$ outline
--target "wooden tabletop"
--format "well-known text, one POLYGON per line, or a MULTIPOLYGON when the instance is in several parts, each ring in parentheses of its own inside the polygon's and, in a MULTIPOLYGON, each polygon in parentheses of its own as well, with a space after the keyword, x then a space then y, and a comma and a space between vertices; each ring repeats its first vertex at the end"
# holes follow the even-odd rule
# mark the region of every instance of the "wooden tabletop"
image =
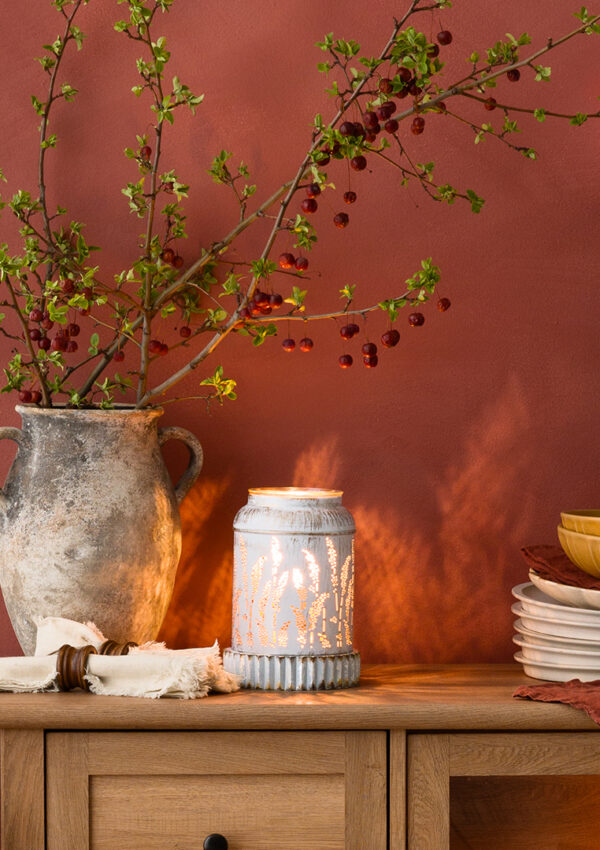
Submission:
POLYGON ((512 695, 517 686, 535 681, 525 676, 517 665, 365 665, 359 686, 348 690, 288 693, 243 690, 234 694, 213 695, 197 700, 150 699, 96 696, 82 692, 27 694, 0 694, 0 728, 97 729, 383 729, 399 728, 412 730, 443 729, 523 729, 538 730, 599 729, 584 713, 568 706, 515 699, 512 695))

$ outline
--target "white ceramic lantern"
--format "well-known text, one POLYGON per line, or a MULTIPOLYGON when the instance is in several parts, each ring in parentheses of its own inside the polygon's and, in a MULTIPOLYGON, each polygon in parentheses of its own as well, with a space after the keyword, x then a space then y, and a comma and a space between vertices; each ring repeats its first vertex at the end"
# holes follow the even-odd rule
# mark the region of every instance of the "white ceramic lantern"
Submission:
POLYGON ((225 669, 241 675, 244 686, 268 689, 299 690, 346 687, 356 684, 360 673, 360 656, 353 649, 354 560, 354 520, 341 503, 342 491, 296 488, 250 489, 248 504, 239 511, 234 522, 234 558, 232 648, 224 652, 225 669))

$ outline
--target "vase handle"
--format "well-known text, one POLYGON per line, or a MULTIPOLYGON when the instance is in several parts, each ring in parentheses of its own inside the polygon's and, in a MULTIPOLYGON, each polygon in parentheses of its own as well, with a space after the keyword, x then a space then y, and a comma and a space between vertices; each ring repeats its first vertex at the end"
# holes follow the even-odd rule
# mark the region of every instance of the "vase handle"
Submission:
POLYGON ((177 426, 170 426, 158 430, 159 445, 161 446, 169 440, 175 439, 183 442, 188 448, 190 455, 190 459, 187 468, 175 486, 175 494, 178 504, 180 504, 191 488, 200 474, 203 463, 203 450, 199 441, 192 433, 185 429, 177 426))
MULTIPOLYGON (((15 441, 19 447, 24 444, 24 433, 18 428, 5 426, 7 427, 0 427, 0 439, 9 439, 15 441)), ((5 511, 8 507, 9 501, 3 489, 0 489, 0 510, 5 511)))

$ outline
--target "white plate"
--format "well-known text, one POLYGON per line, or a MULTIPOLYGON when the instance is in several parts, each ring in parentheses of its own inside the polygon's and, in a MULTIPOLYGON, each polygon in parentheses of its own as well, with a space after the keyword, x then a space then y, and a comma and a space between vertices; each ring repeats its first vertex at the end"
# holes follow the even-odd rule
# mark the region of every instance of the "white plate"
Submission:
POLYGON ((561 647, 578 650, 587 651, 600 651, 600 641, 588 641, 584 639, 573 638, 569 638, 553 635, 547 635, 540 632, 531 631, 523 625, 522 620, 518 619, 514 624, 515 631, 525 638, 530 643, 545 646, 561 647))
POLYGON ((584 682, 590 681, 600 680, 600 665, 597 669, 583 668, 578 668, 570 665, 547 664, 526 660, 519 651, 514 656, 515 660, 522 664, 525 674, 533 678, 549 681, 564 682, 574 679, 578 679, 584 682))
POLYGON ((514 643, 521 647, 521 654, 529 661, 553 664, 570 664, 580 667, 588 667, 600 670, 600 650, 592 651, 587 651, 555 647, 550 647, 536 644, 516 634, 513 638, 514 643))
POLYGON ((544 593, 530 582, 526 582, 513 588, 512 593, 521 603, 524 609, 530 614, 544 618, 549 617, 570 622, 579 622, 588 624, 595 623, 600 627, 600 611, 587 608, 580 608, 558 603, 544 593))
POLYGON ((542 578, 532 568, 529 572, 529 577, 532 583, 543 593, 555 600, 569 606, 600 610, 600 590, 596 590, 583 588, 562 584, 542 578))
POLYGON ((600 624, 587 624, 579 622, 570 622, 549 617, 540 617, 527 612, 520 603, 515 603, 511 608, 512 612, 522 620, 524 627, 533 632, 537 632, 547 635, 556 635, 571 639, 581 639, 589 643, 600 641, 600 624))

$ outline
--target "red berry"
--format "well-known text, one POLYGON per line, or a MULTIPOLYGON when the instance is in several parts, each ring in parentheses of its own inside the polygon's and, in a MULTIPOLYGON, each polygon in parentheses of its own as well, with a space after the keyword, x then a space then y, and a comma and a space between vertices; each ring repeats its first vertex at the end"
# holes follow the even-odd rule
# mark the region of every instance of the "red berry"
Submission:
POLYGON ((389 119, 385 124, 385 130, 389 133, 393 134, 398 130, 399 126, 398 120, 393 119, 389 119))
POLYGON ((321 193, 321 189, 319 183, 312 183, 306 187, 306 194, 308 198, 315 198, 321 193))
POLYGON ((441 312, 445 312, 450 308, 451 304, 450 299, 444 297, 439 299, 437 303, 438 310, 441 312))
POLYGON ((306 337, 300 340, 299 345, 300 350, 304 352, 308 352, 312 350, 314 343, 312 339, 306 337))
POLYGON ((489 111, 492 111, 496 109, 497 103, 496 99, 492 97, 488 97, 484 102, 484 108, 489 111))
POLYGON ((78 349, 78 343, 74 340, 70 339, 66 344, 66 349, 65 349, 67 353, 75 353, 78 349))
POLYGON ((42 400, 42 395, 41 391, 37 390, 31 392, 31 402, 37 404, 39 404, 42 400))
POLYGON ((382 78, 379 83, 379 91, 386 93, 391 93, 393 89, 393 84, 391 80, 387 78, 382 78))
POLYGON ((417 97, 422 93, 422 88, 417 85, 416 81, 412 81, 408 87, 408 91, 412 96, 417 97))
POLYGON ((150 146, 146 145, 144 145, 140 150, 140 155, 143 160, 148 161, 150 158, 152 154, 152 150, 150 146))
POLYGON ((295 262, 295 266, 296 270, 300 271, 304 271, 309 267, 309 262, 307 258, 303 257, 298 257, 295 262))
POLYGON ((448 112, 447 111, 447 107, 444 101, 438 102, 435 106, 436 111, 444 113, 448 112))
POLYGON ((37 328, 33 328, 28 331, 30 339, 33 341, 38 341, 40 340, 42 336, 41 331, 37 328))
POLYGON ((399 67, 397 76, 398 75, 402 81, 406 83, 410 82, 411 78, 411 72, 408 68, 404 67, 399 67))
POLYGON ((157 353, 161 356, 165 356, 169 351, 169 346, 165 343, 161 343, 160 351, 157 353))
POLYGON ((307 198, 302 201, 301 206, 302 211, 307 214, 311 214, 315 213, 318 208, 318 202, 313 198, 307 198))
POLYGON ((440 50, 438 45, 433 44, 428 47, 427 52, 428 56, 432 58, 436 58, 439 54, 440 50))
POLYGON ((399 91, 395 93, 395 97, 399 99, 403 99, 407 97, 409 93, 409 91, 407 87, 400 89, 399 91))
POLYGON ((32 392, 28 390, 21 390, 18 394, 19 400, 23 403, 30 403, 32 400, 32 392))
POLYGON ((389 110, 386 105, 383 105, 377 109, 377 116, 379 120, 384 122, 390 118, 393 112, 389 110))
POLYGON ((43 350, 47 351, 50 347, 51 344, 49 338, 45 337, 42 337, 38 342, 38 347, 42 350, 43 350))
POLYGON ((279 258, 279 266, 283 269, 289 269, 293 267, 296 261, 294 255, 288 252, 281 254, 279 258))
POLYGON ((355 323, 350 323, 348 326, 352 333, 352 335, 357 335, 360 331, 360 330, 359 326, 355 323))
POLYGON ((33 308, 29 314, 29 320, 33 322, 41 322, 44 316, 42 310, 38 308, 33 308))
POLYGON ((257 305, 256 303, 252 301, 249 306, 250 310, 252 316, 257 316, 261 314, 261 306, 257 305))
POLYGON ((447 46, 452 42, 453 38, 451 32, 447 30, 441 30, 437 35, 437 41, 443 46, 447 46))
POLYGON ((378 358, 377 353, 373 355, 368 355, 363 357, 363 361, 364 365, 368 368, 375 368, 378 364, 378 358))
POLYGON ((252 314, 251 313, 250 309, 248 307, 244 307, 239 310, 239 314, 240 318, 245 319, 246 319, 250 318, 252 314))
POLYGON ((59 337, 54 337, 51 342, 50 349, 53 351, 58 351, 62 352, 66 351, 67 345, 67 340, 63 338, 59 337))
POLYGON ((276 309, 280 307, 283 303, 283 299, 282 294, 274 293, 269 296, 269 303, 272 308, 276 309))
POLYGON ((166 263, 173 264, 175 257, 175 252, 170 248, 165 248, 160 255, 162 260, 166 263))
POLYGON ((192 333, 192 331, 190 327, 185 325, 180 327, 179 332, 180 337, 186 339, 190 337, 192 333))
POLYGON ((68 339, 69 336, 67 328, 58 328, 57 332, 56 333, 56 337, 62 339, 68 339))
POLYGON ((287 338, 283 340, 282 345, 283 349, 287 352, 292 352, 295 348, 295 340, 290 338, 287 338))
POLYGON ((75 291, 75 287, 73 281, 69 279, 65 279, 61 284, 61 288, 62 292, 66 295, 71 295, 75 291))
POLYGON ((364 356, 372 356, 377 354, 377 347, 373 342, 368 342, 363 344, 361 351, 364 356))
POLYGON ((358 138, 363 137, 365 134, 365 127, 359 122, 355 122, 354 125, 354 134, 352 134, 358 138))
POLYGON ((411 126, 411 130, 413 134, 418 135, 423 133, 425 125, 425 120, 420 116, 416 116, 413 120, 411 126))
POLYGON ((82 308, 84 307, 80 308, 79 307, 78 313, 79 311, 80 315, 86 316, 90 315, 90 311, 89 307, 87 308, 82 308))
POLYGON ((85 287, 82 293, 85 299, 89 301, 93 300, 94 296, 93 290, 89 287, 85 287))
POLYGON ((341 125, 339 129, 340 134, 345 137, 349 136, 354 135, 354 124, 348 121, 344 121, 341 125))
POLYGON ((408 318, 409 325, 412 327, 418 327, 424 325, 425 318, 422 313, 417 312, 409 315, 408 318))
POLYGON ((125 354, 123 350, 119 349, 118 349, 114 352, 113 357, 113 361, 118 362, 122 362, 125 358, 125 354))
POLYGON ((342 369, 346 369, 351 367, 353 363, 353 359, 351 355, 347 354, 344 354, 339 357, 338 361, 339 365, 342 369))
POLYGON ((349 221, 349 216, 345 213, 342 212, 335 215, 333 221, 337 228, 343 229, 348 225, 349 221))
POLYGON ((347 325, 340 328, 340 335, 343 339, 348 340, 352 339, 355 334, 354 330, 352 325, 347 325))
POLYGON ((375 112, 371 111, 364 114, 364 123, 367 129, 374 127, 378 122, 378 118, 375 112))
POLYGON ((179 256, 181 255, 176 254, 173 260, 173 266, 178 269, 182 267, 184 263, 183 257, 179 256))
POLYGON ((79 335, 80 331, 80 327, 78 324, 74 323, 70 323, 67 327, 68 335, 71 337, 75 337, 79 335))
POLYGON ((321 167, 326 166, 330 161, 330 156, 328 151, 321 151, 316 161, 317 165, 321 167))
POLYGON ((152 354, 159 354, 162 348, 162 344, 159 340, 155 339, 150 339, 148 346, 148 351, 152 354))
POLYGON ((515 68, 508 71, 506 75, 508 80, 512 82, 516 82, 519 81, 520 77, 520 73, 519 69, 515 68))
POLYGON ((256 305, 260 307, 269 303, 269 295, 265 292, 258 290, 256 290, 254 294, 253 299, 256 305))
POLYGON ((353 169, 357 171, 363 171, 367 166, 367 160, 363 155, 359 155, 354 157, 350 160, 350 164, 353 169))
POLYGON ((54 327, 54 322, 48 318, 46 318, 42 320, 41 325, 45 330, 50 330, 54 327))
POLYGON ((353 191, 348 191, 343 194, 343 199, 346 204, 352 204, 357 200, 357 196, 355 192, 353 191))
POLYGON ((272 312, 272 308, 269 303, 267 303, 260 306, 260 313, 263 315, 270 315, 272 312))
POLYGON ((385 332, 384 332, 381 338, 382 345, 387 348, 393 347, 397 345, 400 339, 400 335, 397 329, 391 329, 385 332))
POLYGON ((365 140, 370 143, 373 143, 376 139, 377 135, 373 132, 367 132, 365 135, 365 140))

